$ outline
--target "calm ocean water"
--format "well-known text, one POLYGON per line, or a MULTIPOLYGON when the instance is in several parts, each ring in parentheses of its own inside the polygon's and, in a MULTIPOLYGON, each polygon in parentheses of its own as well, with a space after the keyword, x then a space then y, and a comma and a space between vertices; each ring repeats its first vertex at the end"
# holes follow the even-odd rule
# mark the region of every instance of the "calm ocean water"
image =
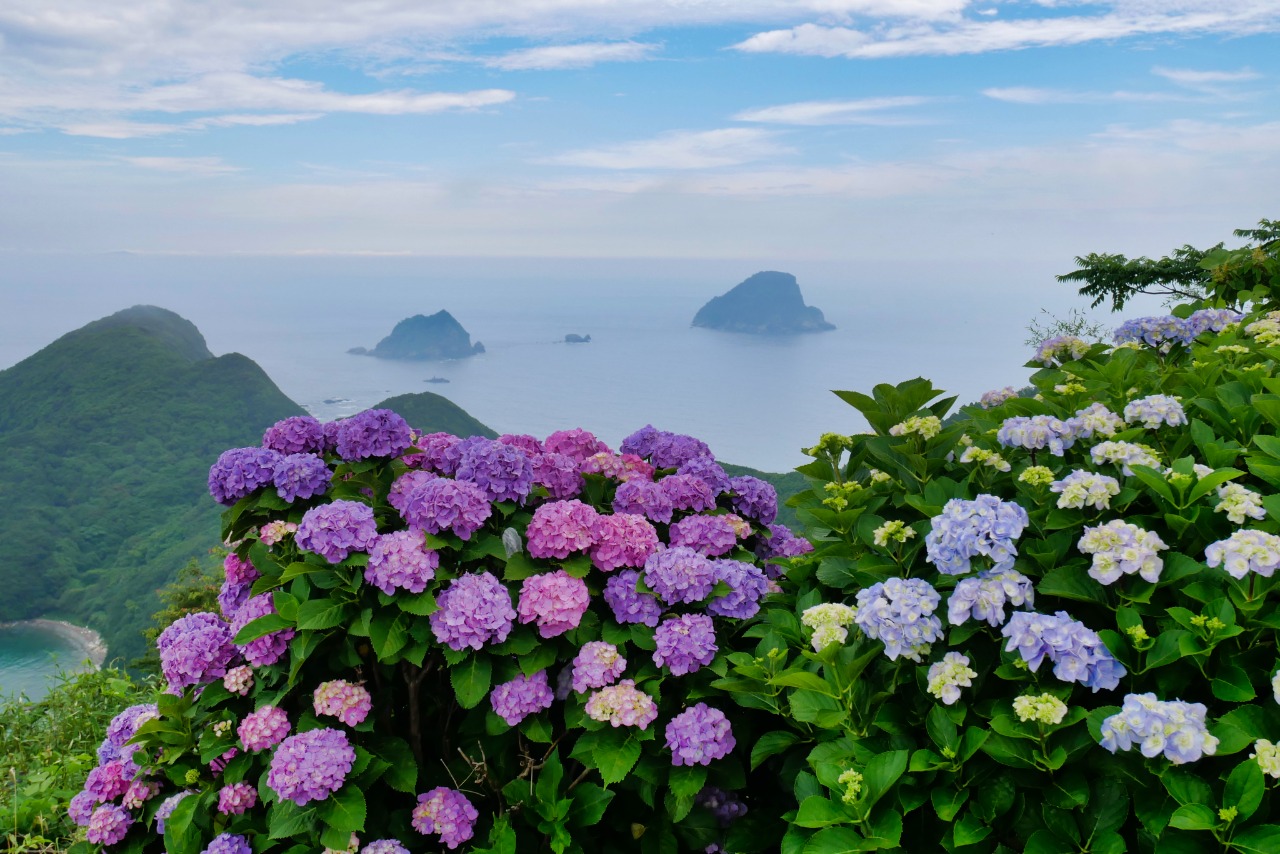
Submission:
POLYGON ((82 652, 75 643, 48 628, 26 625, 0 627, 0 696, 10 696, 24 693, 29 699, 38 700, 44 696, 51 681, 59 671, 78 671, 82 665, 82 652))

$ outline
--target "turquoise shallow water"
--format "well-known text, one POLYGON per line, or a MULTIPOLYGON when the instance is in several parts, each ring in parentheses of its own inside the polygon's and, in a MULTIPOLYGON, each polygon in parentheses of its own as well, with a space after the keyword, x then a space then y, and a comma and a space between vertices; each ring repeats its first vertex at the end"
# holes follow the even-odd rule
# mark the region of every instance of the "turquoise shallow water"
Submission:
POLYGON ((43 698, 59 670, 79 670, 82 666, 83 652, 75 643, 52 630, 41 626, 17 625, 0 628, 0 696, 9 696, 24 693, 32 700, 43 698))

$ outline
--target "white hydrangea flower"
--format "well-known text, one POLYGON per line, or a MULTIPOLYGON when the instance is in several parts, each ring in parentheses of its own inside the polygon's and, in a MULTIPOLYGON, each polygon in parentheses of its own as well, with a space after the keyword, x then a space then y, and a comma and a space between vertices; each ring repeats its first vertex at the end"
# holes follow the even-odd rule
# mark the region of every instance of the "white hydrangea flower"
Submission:
POLYGON ((1224 512, 1230 521, 1236 524, 1244 524, 1246 517, 1258 520, 1265 518, 1266 512, 1261 503, 1262 499, 1260 494, 1252 491, 1237 483, 1228 482, 1218 488, 1218 495, 1221 500, 1213 509, 1218 512, 1224 512))
POLYGON ((1068 711, 1068 707, 1063 701, 1051 694, 1046 693, 1039 695, 1022 695, 1014 699, 1013 708, 1020 721, 1026 722, 1031 721, 1046 724, 1056 725, 1061 723, 1068 711))
POLYGON ((977 673, 969 667, 970 659, 959 652, 947 652, 942 661, 932 664, 927 675, 927 691, 948 706, 960 700, 960 687, 970 687, 977 673))

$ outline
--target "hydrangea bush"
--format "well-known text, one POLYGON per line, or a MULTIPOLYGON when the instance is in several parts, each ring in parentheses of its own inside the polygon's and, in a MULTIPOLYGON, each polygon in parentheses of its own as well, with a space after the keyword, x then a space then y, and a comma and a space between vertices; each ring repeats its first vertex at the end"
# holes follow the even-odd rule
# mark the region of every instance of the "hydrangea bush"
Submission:
POLYGON ((116 719, 71 813, 94 849, 179 854, 426 851, 445 848, 479 852, 732 851, 774 850, 785 829, 783 791, 772 777, 748 780, 749 755, 773 709, 738 705, 716 683, 728 675, 728 655, 766 598, 778 592, 779 562, 810 547, 775 521, 778 497, 766 482, 727 475, 699 440, 646 427, 614 449, 584 430, 489 439, 417 433, 394 412, 373 410, 333 424, 292 417, 268 429, 261 447, 225 451, 209 471, 209 491, 224 507, 224 536, 230 547, 217 613, 189 613, 160 633, 157 646, 167 691, 155 705, 132 707, 116 719))
POLYGON ((771 598, 749 634, 759 640, 754 654, 734 654, 730 676, 717 683, 749 706, 778 710, 780 726, 756 739, 750 765, 775 771, 794 796, 782 852, 812 854, 870 850, 950 852, 1280 852, 1280 617, 1276 570, 1280 563, 1280 313, 1244 316, 1229 310, 1184 311, 1126 322, 1112 347, 1058 338, 1039 348, 1027 397, 1000 390, 948 417, 953 402, 924 380, 877 386, 872 394, 836 392, 864 415, 873 432, 856 436, 823 435, 802 470, 815 486, 796 500, 816 551, 792 562, 784 596, 771 598))

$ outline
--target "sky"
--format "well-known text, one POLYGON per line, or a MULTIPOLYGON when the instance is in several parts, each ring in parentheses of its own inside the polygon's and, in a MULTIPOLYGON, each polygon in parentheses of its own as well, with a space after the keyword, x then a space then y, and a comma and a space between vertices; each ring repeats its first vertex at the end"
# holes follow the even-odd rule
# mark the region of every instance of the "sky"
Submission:
POLYGON ((8 0, 0 5, 0 254, 68 255, 121 252, 163 255, 371 255, 575 258, 759 259, 786 270, 786 263, 934 262, 1051 262, 1060 268, 1090 250, 1159 255, 1181 244, 1209 245, 1280 211, 1280 0, 271 0, 8 0))

